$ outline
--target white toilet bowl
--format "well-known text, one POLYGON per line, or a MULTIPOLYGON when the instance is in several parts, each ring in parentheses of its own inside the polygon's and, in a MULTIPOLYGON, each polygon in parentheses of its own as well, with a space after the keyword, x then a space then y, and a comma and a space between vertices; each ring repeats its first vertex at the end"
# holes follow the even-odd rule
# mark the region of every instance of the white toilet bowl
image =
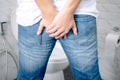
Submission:
MULTIPOLYGON (((50 57, 47 68, 46 73, 44 79, 45 80, 64 80, 63 70, 69 65, 66 55, 65 55, 63 50, 59 42, 60 41, 57 41, 54 49, 50 57)), ((14 10, 11 15, 11 25, 13 34, 16 40, 18 40, 18 26, 16 22, 16 19, 15 10, 14 10)))

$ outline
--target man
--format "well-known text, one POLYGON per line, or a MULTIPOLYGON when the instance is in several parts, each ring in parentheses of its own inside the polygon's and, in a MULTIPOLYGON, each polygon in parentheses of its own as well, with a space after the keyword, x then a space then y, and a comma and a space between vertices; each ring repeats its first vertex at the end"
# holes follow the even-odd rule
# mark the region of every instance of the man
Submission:
POLYGON ((17 19, 17 21, 19 25, 18 40, 19 40, 18 44, 19 50, 19 67, 17 80, 43 80, 46 69, 47 63, 55 44, 56 40, 59 40, 68 58, 69 62, 74 78, 74 80, 101 80, 98 64, 97 42, 96 23, 96 18, 98 14, 97 10, 96 9, 96 1, 94 0, 18 0, 17 19))

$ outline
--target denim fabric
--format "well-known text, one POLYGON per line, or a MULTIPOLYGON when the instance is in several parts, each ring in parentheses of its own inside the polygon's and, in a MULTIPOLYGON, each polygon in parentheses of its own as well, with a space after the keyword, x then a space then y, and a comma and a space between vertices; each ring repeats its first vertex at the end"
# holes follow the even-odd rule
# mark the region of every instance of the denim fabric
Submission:
MULTIPOLYGON (((98 61, 97 42, 96 22, 96 18, 92 16, 88 15, 76 15, 74 16, 78 32, 78 34, 77 36, 73 34, 72 30, 69 31, 66 39, 62 38, 58 39, 60 42, 66 54, 69 61, 70 66, 74 77, 74 80, 101 80, 100 74, 99 72, 98 61)), ((31 26, 27 26, 27 27, 19 25, 18 34, 18 39, 19 57, 19 67, 17 80, 43 80, 46 69, 46 68, 48 61, 48 60, 55 45, 56 41, 56 39, 48 36, 50 35, 46 33, 46 29, 44 29, 41 35, 37 35, 36 33, 38 29, 40 23, 39 22, 31 26)))

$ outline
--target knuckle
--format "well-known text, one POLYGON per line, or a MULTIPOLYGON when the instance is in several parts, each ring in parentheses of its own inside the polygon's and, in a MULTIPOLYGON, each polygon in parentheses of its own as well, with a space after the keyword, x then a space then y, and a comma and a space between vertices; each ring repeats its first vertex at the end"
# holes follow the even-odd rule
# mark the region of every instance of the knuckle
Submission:
POLYGON ((64 28, 61 28, 60 31, 63 32, 64 32, 64 28))

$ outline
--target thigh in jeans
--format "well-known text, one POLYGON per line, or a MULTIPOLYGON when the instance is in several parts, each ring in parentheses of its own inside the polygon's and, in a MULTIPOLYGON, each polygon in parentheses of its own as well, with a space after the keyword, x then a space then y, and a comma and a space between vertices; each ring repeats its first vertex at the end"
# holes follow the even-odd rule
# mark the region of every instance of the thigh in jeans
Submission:
POLYGON ((74 78, 74 80, 101 80, 100 73, 99 74, 98 59, 97 45, 97 41, 96 24, 96 18, 92 16, 88 15, 75 15, 75 20, 78 32, 78 34, 76 37, 73 33, 71 29, 67 35, 67 39, 60 39, 60 41, 65 52, 68 58, 70 65, 74 78))
POLYGON ((50 38, 46 32, 45 29, 43 31, 41 35, 37 35, 36 33, 38 29, 39 25, 39 23, 37 23, 31 26, 24 27, 24 26, 19 25, 18 36, 18 40, 19 56, 19 66, 18 75, 17 79, 20 80, 43 80, 43 79, 45 72, 47 63, 50 55, 55 44, 55 40, 54 38, 50 38))

